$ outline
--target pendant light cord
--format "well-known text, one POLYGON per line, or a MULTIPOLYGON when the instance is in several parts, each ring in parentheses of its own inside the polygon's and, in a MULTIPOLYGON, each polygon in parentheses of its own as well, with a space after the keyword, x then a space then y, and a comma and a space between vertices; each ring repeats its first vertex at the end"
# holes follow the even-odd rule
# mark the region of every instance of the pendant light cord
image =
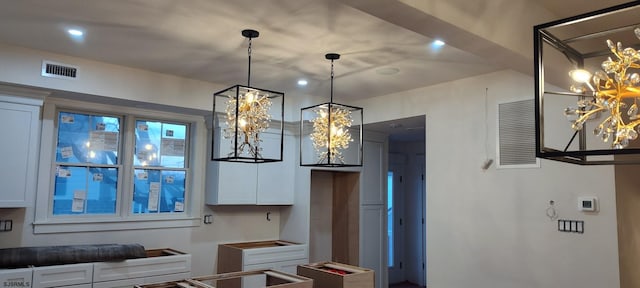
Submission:
POLYGON ((334 72, 334 61, 332 58, 331 63, 331 82, 330 99, 330 103, 333 103, 333 90, 334 72))
POLYGON ((247 86, 251 87, 250 86, 251 66, 251 51, 252 41, 252 37, 249 37, 248 46, 248 75, 247 86))
POLYGON ((488 144, 488 110, 487 112, 488 106, 488 87, 485 88, 484 107, 484 116, 485 135, 484 139, 485 149, 485 158, 489 159, 488 144))
POLYGON ((485 160, 482 165, 481 167, 483 171, 485 171, 490 167, 493 162, 493 159, 489 157, 488 130, 488 88, 485 88, 484 103, 484 136, 485 160))

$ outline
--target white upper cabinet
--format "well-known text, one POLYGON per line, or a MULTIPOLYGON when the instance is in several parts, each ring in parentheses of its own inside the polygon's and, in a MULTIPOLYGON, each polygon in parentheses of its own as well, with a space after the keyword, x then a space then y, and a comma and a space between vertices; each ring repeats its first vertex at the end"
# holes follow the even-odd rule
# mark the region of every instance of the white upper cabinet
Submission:
POLYGON ((38 99, 16 97, 0 92, 0 122, 3 126, 3 139, 0 143, 0 151, 2 159, 0 163, 0 182, 4 186, 0 190, 0 208, 17 207, 25 207, 33 205, 33 196, 35 195, 39 141, 40 111, 43 101, 38 99))
MULTIPOLYGON (((295 175, 297 159, 294 150, 297 143, 293 135, 284 135, 283 161, 257 164, 251 163, 240 163, 208 160, 207 171, 206 204, 213 205, 293 205, 295 175)), ((280 137, 280 134, 262 133, 262 137, 280 137)), ((280 147, 262 147, 266 149, 280 149, 280 147)))
MULTIPOLYGON (((294 175, 297 167, 297 158, 294 149, 297 142, 293 136, 285 135, 284 140, 283 161, 279 162, 265 163, 257 165, 257 205, 292 205, 294 201, 294 183, 295 179, 294 175)), ((272 135, 267 137, 279 137, 279 135, 270 134, 272 135)))

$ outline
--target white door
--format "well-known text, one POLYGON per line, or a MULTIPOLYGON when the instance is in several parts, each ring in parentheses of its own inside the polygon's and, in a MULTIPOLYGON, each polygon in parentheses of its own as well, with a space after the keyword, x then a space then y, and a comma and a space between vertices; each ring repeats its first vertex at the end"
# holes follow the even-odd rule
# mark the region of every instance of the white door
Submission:
POLYGON ((360 211, 361 220, 360 251, 360 262, 359 266, 371 269, 375 271, 375 284, 376 288, 384 287, 384 280, 382 272, 386 270, 385 259, 384 239, 385 231, 384 232, 386 213, 386 208, 382 205, 362 205, 360 211))
POLYGON ((386 185, 386 170, 384 156, 387 152, 383 142, 364 141, 364 160, 360 183, 361 196, 360 207, 360 257, 359 266, 375 270, 375 282, 376 288, 387 287, 387 279, 386 235, 386 185))
POLYGON ((391 284, 403 282, 407 279, 404 271, 405 259, 405 236, 405 214, 404 185, 403 181, 404 173, 404 155, 389 154, 389 164, 387 178, 387 230, 386 236, 388 240, 387 250, 389 278, 389 283, 391 284))

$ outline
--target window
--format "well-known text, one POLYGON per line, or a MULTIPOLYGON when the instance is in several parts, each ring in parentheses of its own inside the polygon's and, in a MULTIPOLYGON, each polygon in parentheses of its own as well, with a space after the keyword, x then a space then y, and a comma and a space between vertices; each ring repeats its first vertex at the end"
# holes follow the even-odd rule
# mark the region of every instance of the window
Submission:
POLYGON ((91 104, 92 111, 83 111, 82 107, 89 107, 86 103, 67 100, 54 99, 44 105, 40 162, 42 167, 47 167, 47 161, 52 169, 40 169, 34 228, 35 233, 119 230, 131 229, 199 226, 199 211, 200 191, 190 191, 190 187, 202 187, 204 172, 193 170, 193 165, 202 165, 207 146, 193 140, 197 137, 205 138, 204 117, 96 104, 91 104), (63 106, 57 102, 72 103, 63 106))
POLYGON ((161 213, 184 212, 185 180, 187 175, 186 156, 187 125, 181 124, 172 124, 155 121, 137 120, 135 129, 134 186, 132 213, 161 213))
POLYGON ((117 206, 117 187, 120 169, 118 163, 121 118, 102 115, 63 112, 59 112, 56 154, 55 184, 53 202, 53 215, 86 214, 115 214, 117 206))

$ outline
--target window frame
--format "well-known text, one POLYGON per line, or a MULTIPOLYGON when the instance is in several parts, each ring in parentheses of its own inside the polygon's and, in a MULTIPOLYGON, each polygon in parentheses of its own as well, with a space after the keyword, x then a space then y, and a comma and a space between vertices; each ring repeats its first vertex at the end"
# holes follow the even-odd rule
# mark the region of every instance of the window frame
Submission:
POLYGON ((178 113, 143 109, 122 105, 101 104, 58 98, 48 98, 43 107, 41 132, 35 219, 33 225, 35 234, 48 233, 98 231, 163 228, 192 227, 200 225, 202 197, 204 186, 204 170, 196 167, 204 167, 206 155, 206 128, 204 116, 183 114, 178 113), (55 185, 56 157, 58 112, 65 112, 108 115, 121 118, 120 137, 118 161, 119 176, 117 188, 116 214, 53 215, 53 200, 55 185), (131 211, 133 195, 133 174, 136 168, 132 165, 135 151, 135 122, 139 119, 187 125, 186 165, 184 212, 170 213, 135 213, 131 211))
MULTIPOLYGON (((126 174, 132 180, 127 183, 129 186, 129 199, 133 198, 135 191, 134 183, 135 173, 136 170, 179 171, 185 171, 185 187, 184 204, 188 203, 191 196, 188 192, 190 188, 190 179, 192 172, 192 154, 191 143, 193 140, 191 123, 180 121, 163 119, 162 121, 156 117, 143 117, 136 115, 131 118, 132 125, 127 127, 131 127, 131 142, 129 143, 132 148, 130 152, 132 152, 131 157, 125 159, 131 163, 126 168, 131 170, 126 174), (136 141, 135 133, 137 121, 142 121, 161 122, 165 124, 186 125, 186 136, 185 141, 187 142, 185 146, 185 163, 183 168, 172 167, 136 166, 134 162, 136 141)), ((153 215, 164 215, 176 213, 185 213, 188 207, 185 207, 185 211, 181 212, 163 213, 159 211, 156 213, 132 213, 132 201, 128 201, 127 214, 131 217, 154 217, 153 215)))
MULTIPOLYGON (((55 191, 55 176, 58 166, 83 167, 114 167, 118 169, 118 182, 116 186, 116 204, 115 215, 120 215, 123 203, 121 195, 119 195, 123 188, 121 179, 124 177, 123 157, 124 145, 124 138, 125 136, 122 130, 126 119, 125 115, 119 115, 111 113, 95 112, 96 111, 60 108, 55 111, 54 123, 55 131, 54 129, 53 150, 53 164, 51 172, 52 184, 49 195, 50 199, 48 207, 48 213, 50 217, 68 221, 72 221, 82 216, 97 219, 99 219, 112 216, 109 214, 69 214, 53 215, 53 209, 54 203, 53 199, 55 191), (106 165, 80 162, 78 163, 66 163, 57 161, 57 146, 59 121, 59 114, 63 112, 68 113, 95 115, 99 114, 102 116, 114 117, 120 119, 120 125, 117 161, 115 165, 106 165)), ((44 146, 43 141, 41 145, 44 146)))

